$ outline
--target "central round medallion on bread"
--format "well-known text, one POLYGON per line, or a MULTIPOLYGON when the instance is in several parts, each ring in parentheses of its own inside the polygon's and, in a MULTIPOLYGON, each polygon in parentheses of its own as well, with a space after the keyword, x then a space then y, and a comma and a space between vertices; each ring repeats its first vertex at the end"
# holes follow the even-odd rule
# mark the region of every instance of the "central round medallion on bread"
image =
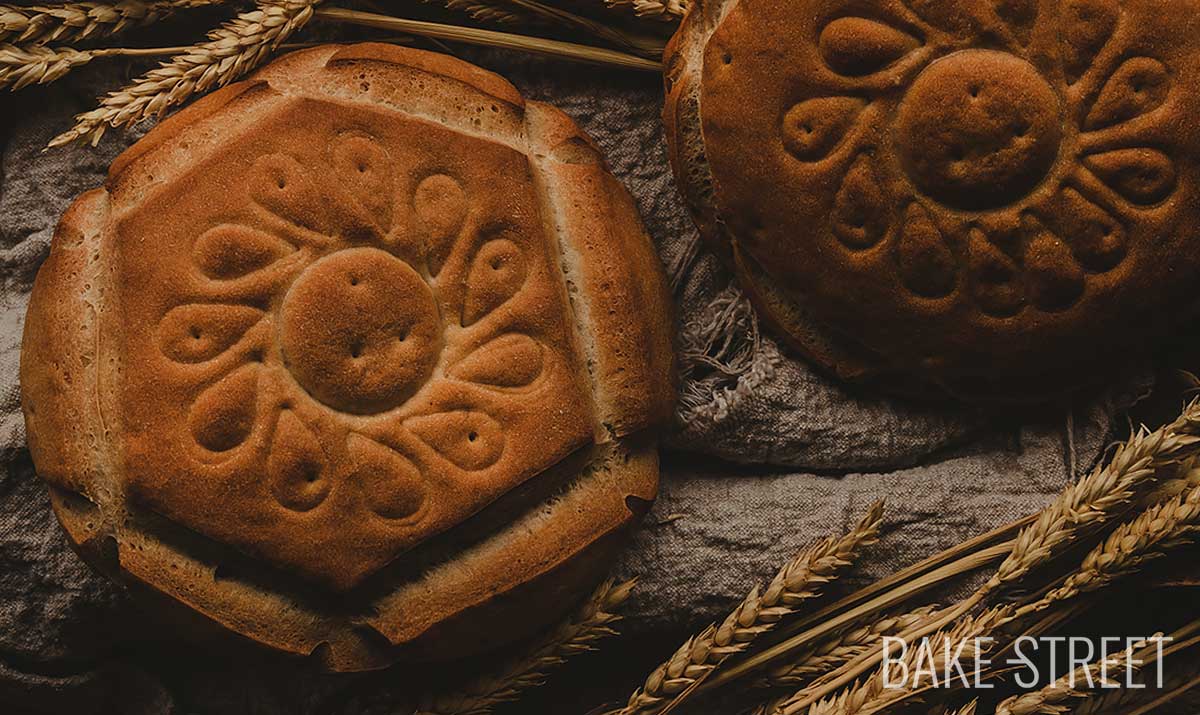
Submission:
POLYGON ((315 262, 297 279, 282 302, 280 337, 286 362, 299 383, 315 398, 335 409, 352 413, 377 413, 399 406, 427 380, 437 360, 440 325, 431 289, 414 269, 403 261, 377 248, 351 248, 334 253, 315 262))
POLYGON ((969 50, 952 54, 929 65, 914 81, 899 109, 896 125, 896 143, 905 169, 921 192, 951 207, 978 210, 999 207, 1022 197, 1045 177, 1057 157, 1062 135, 1056 93, 1029 62, 1007 53, 985 50, 969 50))

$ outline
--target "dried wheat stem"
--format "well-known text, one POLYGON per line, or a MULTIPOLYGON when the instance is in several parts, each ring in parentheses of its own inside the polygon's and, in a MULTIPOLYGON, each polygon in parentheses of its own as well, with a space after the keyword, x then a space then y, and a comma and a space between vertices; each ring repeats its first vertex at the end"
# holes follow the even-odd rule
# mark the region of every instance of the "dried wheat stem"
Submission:
POLYGON ((1189 541, 1200 524, 1200 485, 1174 498, 1151 507, 1131 521, 1119 525, 1105 540, 1086 555, 1078 569, 1059 586, 1049 592, 1038 601, 1023 609, 1022 613, 1039 611, 1082 594, 1100 590, 1119 578, 1135 571, 1148 561, 1163 555, 1165 551, 1189 541))
POLYGON ((976 699, 959 709, 948 715, 976 715, 978 704, 978 700, 976 699))
POLYGON ((1085 698, 1089 691, 1102 687, 1114 687, 1109 675, 1116 669, 1125 669, 1131 666, 1135 652, 1146 646, 1143 640, 1120 653, 1079 668, 1043 689, 1011 697, 996 707, 995 715, 1038 715, 1067 712, 1067 703, 1085 698), (1088 689, 1079 688, 1084 683, 1088 689))
POLYGON ((1034 568, 1047 562, 1076 540, 1084 529, 1107 521, 1127 505, 1138 489, 1153 478, 1157 469, 1185 460, 1200 441, 1200 403, 1191 402, 1175 422, 1152 432, 1142 429, 1119 447, 1111 460, 1077 483, 1070 486, 1048 507, 1041 512, 1036 522, 1021 532, 1010 554, 984 588, 987 593, 1014 584, 1034 568))
POLYGON ((768 669, 757 683, 758 687, 798 687, 841 666, 878 647, 884 637, 893 636, 903 633, 926 619, 937 610, 935 606, 927 606, 902 615, 888 617, 877 621, 841 632, 803 651, 790 661, 768 669))
POLYGON ((215 4, 225 0, 120 0, 111 3, 84 1, 54 6, 23 6, 0 5, 0 41, 28 45, 58 42, 89 40, 116 35, 130 28, 148 25, 165 18, 178 10, 215 4))
POLYGON ((97 109, 77 116, 75 127, 53 139, 49 146, 59 146, 87 136, 95 144, 108 126, 118 127, 160 114, 169 108, 183 103, 194 94, 225 85, 252 70, 298 29, 304 26, 313 15, 313 8, 322 0, 262 0, 257 9, 241 14, 210 33, 206 42, 196 45, 144 75, 129 86, 106 96, 97 109))
MULTIPOLYGON (((776 715, 794 715, 807 711, 808 715, 867 715, 890 707, 927 689, 931 684, 914 676, 897 688, 891 681, 897 677, 881 666, 865 679, 829 697, 812 702, 807 691, 802 690, 775 710, 776 715)), ((918 660, 925 656, 933 662, 933 670, 938 671, 945 669, 947 653, 958 658, 964 668, 983 654, 981 640, 1011 620, 1011 608, 1001 607, 986 610, 976 616, 966 617, 932 635, 929 641, 931 645, 926 654, 918 647, 910 647, 904 657, 903 663, 911 675, 917 673, 920 666, 918 660)))
POLYGON ((840 538, 828 538, 802 551, 780 570, 764 591, 756 585, 746 597, 720 625, 710 627, 687 641, 649 676, 642 687, 633 693, 620 715, 653 715, 663 712, 672 701, 714 670, 729 656, 742 652, 758 637, 770 631, 784 618, 792 614, 807 601, 820 595, 823 587, 857 559, 860 549, 877 541, 884 506, 881 502, 875 504, 855 528, 840 538))
POLYGON ((613 626, 621 617, 616 613, 635 585, 634 581, 616 584, 611 579, 600 586, 575 614, 532 645, 525 654, 504 665, 496 671, 469 683, 461 692, 426 697, 413 715, 485 715, 502 703, 514 701, 524 692, 543 683, 550 672, 575 655, 594 650, 597 640, 616 634, 613 626))
POLYGON ((313 15, 320 20, 385 29, 397 32, 431 38, 520 51, 526 53, 623 69, 631 69, 661 73, 662 63, 631 54, 608 49, 519 34, 415 20, 337 7, 326 7, 317 10, 313 15))

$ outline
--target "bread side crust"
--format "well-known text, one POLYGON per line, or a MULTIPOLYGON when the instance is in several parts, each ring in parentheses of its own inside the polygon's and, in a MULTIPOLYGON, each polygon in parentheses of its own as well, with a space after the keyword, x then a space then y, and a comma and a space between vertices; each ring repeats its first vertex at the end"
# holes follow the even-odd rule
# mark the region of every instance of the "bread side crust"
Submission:
POLYGON ((20 369, 22 404, 30 451, 41 477, 51 484, 83 495, 94 502, 107 498, 101 455, 108 441, 99 401, 99 368, 105 356, 100 353, 101 319, 105 299, 101 241, 108 222, 108 194, 101 188, 82 194, 67 210, 55 230, 49 255, 38 273, 30 298, 24 328, 20 369))
MULTIPOLYGON (((588 328, 595 351, 596 396, 603 440, 583 459, 584 468, 562 479, 567 486, 548 500, 529 504, 517 519, 383 594, 354 593, 336 605, 303 589, 293 591, 274 577, 252 578, 222 567, 227 547, 162 526, 162 518, 125 503, 120 491, 98 490, 94 453, 62 451, 60 465, 47 456, 55 512, 78 550, 93 566, 158 594, 168 610, 197 614, 255 643, 277 651, 316 658, 333 671, 379 669, 402 657, 457 657, 519 637, 552 619, 598 578, 606 558, 656 496, 658 473, 656 446, 646 432, 669 415, 672 395, 668 302, 663 275, 629 197, 598 160, 576 165, 576 148, 589 146, 566 116, 539 107, 544 132, 531 141, 521 132, 504 135, 505 142, 519 142, 538 165, 545 165, 557 204, 564 205, 570 243, 580 253, 568 269, 578 274, 581 293, 603 323, 588 328), (536 158, 527 141, 552 151, 536 158)), ((179 168, 178 144, 217 141, 207 125, 230 102, 245 101, 251 111, 284 95, 258 75, 246 82, 223 89, 165 122, 113 166, 108 185, 120 191, 147 192, 179 168)), ((94 327, 62 330, 44 348, 26 347, 33 406, 50 396, 67 407, 56 408, 29 430, 46 434, 54 443, 38 449, 43 455, 76 438, 40 424, 102 424, 97 411, 73 422, 61 419, 99 396, 99 375, 66 391, 41 372, 57 342, 87 344, 102 332, 94 327)), ((296 71, 318 72, 331 57, 438 72, 444 64, 464 88, 505 94, 506 81, 453 59, 384 45, 315 49, 285 58, 296 71)), ((97 308, 71 299, 84 283, 72 266, 79 258, 66 239, 35 290, 35 311, 61 305, 53 319, 32 312, 27 346, 97 308)), ((89 219, 99 234, 113 218, 106 213, 89 219)), ((85 214, 81 208, 68 213, 63 226, 74 226, 85 214)), ((97 191, 78 202, 87 207, 108 195, 97 191)), ((106 380, 119 380, 119 364, 106 380)), ((93 363, 117 358, 100 356, 93 363)))
POLYGON ((532 102, 527 106, 527 122, 530 129, 530 153, 547 216, 542 217, 557 244, 569 301, 574 313, 595 394, 601 427, 600 440, 626 436, 663 423, 670 417, 674 397, 671 302, 662 266, 631 197, 607 169, 598 150, 567 115, 548 105, 532 102))

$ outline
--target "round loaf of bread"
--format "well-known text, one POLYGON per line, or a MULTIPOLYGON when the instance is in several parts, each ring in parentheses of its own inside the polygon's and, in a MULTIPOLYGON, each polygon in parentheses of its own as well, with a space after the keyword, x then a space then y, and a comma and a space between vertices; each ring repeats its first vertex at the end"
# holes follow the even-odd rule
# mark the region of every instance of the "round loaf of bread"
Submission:
POLYGON ((698 224, 733 269, 762 316, 804 356, 842 377, 908 391, 981 402, 1042 400, 1078 388, 1193 315, 1200 256, 1200 9, 1188 0, 696 0, 668 50, 665 119, 675 173, 698 224))
POLYGON ((85 560, 150 592, 175 613, 196 613, 270 649, 317 658, 334 670, 374 669, 405 656, 458 657, 514 639, 556 617, 598 579, 621 535, 655 498, 658 475, 655 430, 670 414, 672 401, 669 302, 660 264, 627 193, 610 174, 595 147, 563 112, 522 98, 505 80, 454 58, 387 45, 323 46, 285 56, 244 82, 219 90, 162 123, 113 163, 105 187, 82 195, 63 217, 33 291, 24 334, 21 379, 30 450, 61 522, 85 560))

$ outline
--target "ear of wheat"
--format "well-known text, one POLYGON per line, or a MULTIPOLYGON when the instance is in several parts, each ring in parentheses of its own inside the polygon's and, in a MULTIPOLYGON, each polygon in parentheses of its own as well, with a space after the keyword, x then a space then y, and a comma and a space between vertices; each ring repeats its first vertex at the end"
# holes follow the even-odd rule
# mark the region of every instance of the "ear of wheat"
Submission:
POLYGON ((51 48, 37 45, 22 47, 5 43, 0 45, 0 89, 10 88, 16 91, 32 84, 45 84, 59 79, 74 68, 89 63, 94 57, 93 53, 66 48, 51 48))
POLYGON ((169 60, 141 77, 128 87, 111 93, 104 98, 97 109, 77 116, 75 127, 51 140, 50 146, 58 146, 86 137, 97 143, 106 128, 124 126, 148 117, 160 115, 169 108, 179 105, 195 94, 228 84, 250 71, 312 17, 313 9, 322 0, 264 0, 257 9, 240 15, 210 33, 208 40, 169 60))
POLYGON ((121 0, 112 3, 84 1, 54 6, 22 6, 0 5, 0 41, 26 45, 89 40, 116 35, 128 29, 151 24, 168 16, 179 10, 216 4, 226 0, 121 0))
POLYGON ((607 6, 614 9, 625 10, 631 10, 639 17, 660 20, 666 22, 677 22, 686 14, 689 4, 689 0, 605 0, 607 6))
POLYGON ((1154 476, 1157 469, 1184 460, 1200 441, 1200 402, 1191 402, 1177 420, 1153 432, 1141 430, 1119 447, 1110 461, 1067 489, 1047 508, 1041 512, 1037 521, 1021 532, 1012 551, 984 588, 989 592, 1015 583, 1037 566, 1044 564, 1074 542, 1082 530, 1105 521, 1117 514, 1154 476))
POLYGON ((976 715, 978 704, 978 700, 976 699, 959 709, 948 715, 976 715))
POLYGON ((1121 577, 1134 572, 1147 562, 1161 556, 1169 549, 1190 541, 1200 523, 1200 486, 1193 488, 1177 497, 1151 507, 1131 521, 1121 524, 1105 540, 1086 555, 1079 568, 1061 584, 1025 610, 1032 611, 1041 610, 1075 597, 1080 594, 1098 591, 1121 577))
POLYGON ((632 581, 617 584, 610 580, 600 586, 575 614, 535 643, 519 657, 501 666, 496 672, 479 678, 453 694, 427 696, 413 715, 485 715, 502 703, 517 700, 523 692, 544 682, 550 672, 571 657, 594 649, 597 641, 616 634, 613 625, 621 619, 617 612, 636 583, 632 581))
POLYGON ((494 2, 483 0, 423 0, 427 3, 436 3, 444 6, 451 10, 460 12, 480 22, 507 25, 515 25, 530 21, 528 17, 505 6, 505 0, 494 2))
POLYGON ((634 692, 620 715, 653 715, 663 712, 676 696, 680 695, 714 670, 729 656, 742 652, 759 636, 772 630, 780 620, 792 614, 805 602, 820 595, 823 586, 856 560, 861 549, 877 540, 884 506, 881 502, 874 505, 855 528, 840 538, 828 538, 803 551, 781 569, 763 592, 756 585, 748 595, 719 626, 712 626, 686 642, 648 677, 643 686, 634 692))

